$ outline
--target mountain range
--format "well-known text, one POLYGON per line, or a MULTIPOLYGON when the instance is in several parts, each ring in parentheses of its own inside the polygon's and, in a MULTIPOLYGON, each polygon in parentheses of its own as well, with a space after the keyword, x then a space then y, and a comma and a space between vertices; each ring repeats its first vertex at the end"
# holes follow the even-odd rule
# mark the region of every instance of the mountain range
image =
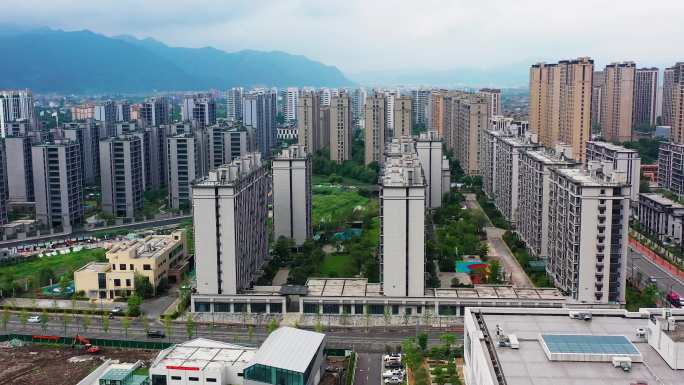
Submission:
POLYGON ((248 50, 229 53, 212 47, 196 48, 171 47, 153 39, 139 39, 126 35, 109 37, 86 30, 70 32, 45 28, 33 29, 0 27, 0 43, 5 59, 0 61, 0 88, 29 88, 37 92, 75 93, 141 93, 153 91, 199 90, 213 88, 223 89, 235 86, 255 87, 320 86, 336 87, 354 85, 336 67, 323 64, 300 55, 294 55, 277 51, 268 52, 248 50))

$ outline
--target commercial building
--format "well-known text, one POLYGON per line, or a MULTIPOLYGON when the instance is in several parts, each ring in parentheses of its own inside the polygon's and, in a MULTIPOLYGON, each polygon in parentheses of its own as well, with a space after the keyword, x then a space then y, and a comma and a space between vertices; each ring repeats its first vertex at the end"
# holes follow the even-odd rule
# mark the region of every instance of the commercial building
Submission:
POLYGON ((547 274, 552 278, 555 285, 576 301, 582 303, 624 303, 626 287, 626 267, 630 194, 629 189, 624 172, 613 170, 610 164, 591 161, 586 169, 551 169, 551 177, 549 208, 547 274))
POLYGON ((529 113, 530 131, 538 136, 540 144, 551 149, 562 143, 570 145, 574 156, 580 161, 584 161, 586 141, 590 140, 591 128, 592 81, 594 65, 592 59, 584 57, 573 60, 564 60, 554 64, 537 63, 531 66, 530 73, 530 108, 529 113))
POLYGON ((271 168, 273 183, 273 218, 274 238, 277 239, 282 236, 293 240, 295 244, 299 246, 312 237, 312 205, 311 178, 312 172, 311 157, 305 150, 304 146, 298 145, 293 145, 288 148, 282 150, 280 154, 273 158, 271 168))
POLYGON ((662 117, 661 121, 662 125, 667 126, 672 126, 673 117, 672 117, 674 81, 674 67, 670 68, 665 68, 663 74, 662 98, 661 107, 662 117))
POLYGON ((36 121, 33 96, 30 90, 27 89, 23 90, 0 90, 0 137, 7 137, 6 126, 11 122, 26 121, 32 129, 36 127, 36 121))
POLYGON ((351 159, 352 141, 352 134, 353 126, 351 97, 346 91, 342 91, 331 99, 329 111, 330 147, 330 154, 331 160, 341 164, 345 161, 351 159))
POLYGON ((192 186, 194 225, 197 285, 197 292, 201 294, 235 294, 240 290, 248 288, 257 277, 259 271, 268 258, 268 236, 267 229, 269 180, 259 153, 250 153, 228 164, 209 172, 209 176, 198 181, 192 186))
POLYGON ((420 134, 415 142, 415 146, 418 158, 420 162, 425 180, 426 191, 425 195, 426 203, 426 207, 431 209, 441 207, 442 197, 444 194, 444 166, 446 166, 447 178, 450 178, 448 160, 442 154, 442 141, 440 136, 434 131, 428 131, 420 134))
POLYGON ((322 140, 323 136, 321 128, 321 108, 320 97, 316 91, 307 90, 309 91, 303 91, 299 98, 297 106, 298 110, 297 117, 298 143, 303 146, 307 152, 314 153, 329 145, 322 140))
POLYGON ((126 218, 134 218, 143 205, 144 181, 143 142, 139 136, 131 135, 123 135, 101 140, 99 145, 101 172, 101 203, 103 211, 117 217, 126 218))
POLYGON ((659 151, 657 173, 657 182, 660 187, 666 189, 680 197, 684 197, 684 144, 671 143, 661 143, 659 147, 659 151))
POLYGON ((158 97, 148 98, 140 105, 138 122, 139 120, 141 127, 149 127, 154 126, 167 125, 171 123, 171 106, 168 98, 161 96, 158 97))
POLYGON ((201 169, 199 164, 200 162, 196 139, 192 134, 182 134, 168 138, 168 163, 169 169, 167 182, 169 198, 169 206, 175 209, 185 209, 191 207, 192 203, 192 182, 201 177, 200 173, 201 169))
POLYGON ((431 92, 430 90, 422 89, 411 90, 412 108, 412 122, 413 126, 421 125, 426 127, 427 123, 426 111, 428 102, 431 92))
POLYGON ((4 146, 6 170, 6 182, 8 185, 9 201, 18 203, 35 202, 32 158, 31 139, 26 136, 9 136, 4 139, 4 146))
POLYGON ((192 122, 193 126, 198 127, 206 127, 216 124, 216 103, 211 94, 197 94, 193 95, 185 95, 181 104, 181 114, 182 120, 192 122))
POLYGON ((399 137, 412 135, 412 118, 411 114, 412 108, 412 101, 411 96, 399 96, 394 99, 393 124, 393 137, 397 138, 399 137))
POLYGON ((499 89, 484 88, 479 90, 479 93, 487 98, 489 103, 490 109, 490 116, 495 116, 502 115, 503 111, 501 105, 501 90, 499 89))
POLYGON ((558 146, 554 150, 542 148, 532 149, 527 149, 519 154, 518 175, 518 194, 517 215, 521 220, 517 221, 516 230, 520 237, 526 244, 529 251, 537 257, 546 258, 548 254, 548 234, 551 174, 551 168, 567 168, 578 167, 579 163, 572 159, 571 149, 567 146, 558 146))
POLYGON ((151 385, 148 375, 134 374, 144 365, 142 361, 138 361, 134 363, 121 363, 117 360, 105 359, 103 363, 92 371, 83 379, 75 385, 151 385))
POLYGON ((638 68, 635 73, 634 96, 633 127, 637 128, 644 127, 652 127, 656 126, 657 108, 658 74, 659 68, 638 68))
POLYGON ((364 159, 366 165, 375 162, 381 166, 384 161, 385 138, 388 131, 386 117, 387 112, 385 109, 385 94, 376 91, 374 94, 367 97, 365 107, 364 145, 364 159))
POLYGON ((148 279, 154 291, 162 284, 170 282, 179 282, 182 274, 189 267, 186 235, 184 230, 177 230, 168 235, 150 235, 140 240, 124 241, 114 245, 106 253, 107 262, 93 262, 89 263, 74 272, 75 290, 84 292, 87 297, 93 299, 113 299, 130 296, 135 290, 135 276, 142 276, 148 279))
POLYGON ((425 181, 413 140, 409 138, 392 139, 387 148, 387 155, 381 175, 380 206, 381 214, 380 235, 380 250, 382 282, 383 293, 388 296, 418 297, 424 295, 425 256, 424 252, 425 240, 424 229, 425 213, 425 181))
POLYGON ((71 141, 63 140, 33 145, 32 150, 32 164, 36 214, 36 220, 42 225, 57 231, 69 233, 76 227, 83 223, 84 215, 83 192, 82 176, 79 144, 71 141))
POLYGON ((671 200, 660 194, 652 193, 641 193, 639 196, 638 217, 639 225, 641 230, 655 237, 660 241, 664 243, 673 243, 681 246, 683 238, 684 206, 671 200))
POLYGON ((242 109, 242 105, 243 93, 244 91, 242 87, 234 87, 227 91, 226 95, 227 105, 227 120, 230 122, 243 122, 242 109))
POLYGON ((588 141, 587 146, 586 155, 587 161, 592 161, 609 162, 614 170, 622 172, 626 175, 626 181, 630 188, 630 198, 634 207, 639 200, 641 160, 639 152, 621 146, 606 142, 596 141, 588 141))
POLYGON ((604 70, 605 81, 601 101, 601 115, 600 119, 603 138, 608 141, 619 142, 632 141, 632 135, 633 113, 635 105, 635 81, 636 67, 634 62, 625 62, 621 63, 615 63, 607 65, 604 70))
POLYGON ((673 67, 672 95, 671 120, 671 141, 678 143, 684 143, 684 62, 678 62, 673 67))
POLYGON ((530 308, 508 309, 500 307, 478 307, 466 308, 464 319, 464 376, 466 385, 483 385, 558 384, 575 383, 599 385, 626 384, 652 384, 675 385, 681 383, 681 372, 684 362, 681 355, 684 350, 684 340, 682 331, 684 310, 641 309, 637 312, 631 312, 621 309, 596 309, 588 311, 593 316, 590 322, 572 318, 575 314, 587 310, 561 309, 536 309, 530 308))
POLYGON ((255 90, 244 96, 242 108, 243 118, 243 125, 248 126, 253 128, 256 139, 256 148, 264 158, 269 158, 271 154, 271 150, 274 146, 276 134, 277 98, 277 93, 272 90, 259 89, 261 90, 255 90))
POLYGON ((100 175, 99 142, 99 136, 102 124, 91 119, 84 122, 65 123, 62 129, 64 138, 79 143, 84 185, 95 185, 100 175))

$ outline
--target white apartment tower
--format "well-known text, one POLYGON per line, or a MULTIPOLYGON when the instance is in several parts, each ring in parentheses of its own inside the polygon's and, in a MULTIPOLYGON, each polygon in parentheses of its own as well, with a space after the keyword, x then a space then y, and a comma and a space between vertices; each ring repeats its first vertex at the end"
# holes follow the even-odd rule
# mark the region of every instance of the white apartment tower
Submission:
POLYGON ((99 146, 100 151, 102 210, 117 217, 128 218, 134 218, 138 210, 142 209, 143 204, 144 182, 143 140, 138 135, 123 135, 101 140, 99 146))
POLYGON ((194 183, 192 190, 196 263, 197 289, 198 294, 236 294, 240 291, 249 288, 257 277, 259 271, 268 258, 268 235, 267 230, 269 179, 259 153, 250 153, 210 172, 209 176, 194 183))
POLYGON ((6 137, 6 126, 12 122, 23 121, 28 122, 30 127, 35 128, 36 122, 32 92, 29 90, 0 90, 0 137, 6 137))
POLYGON ((65 140, 33 145, 32 150, 32 163, 36 213, 36 220, 43 225, 57 231, 72 232, 73 228, 83 223, 84 215, 83 192, 79 145, 77 143, 65 140))
POLYGON ((380 245, 382 284, 384 295, 402 297, 422 297, 424 293, 425 256, 424 251, 425 184, 421 167, 412 139, 394 139, 388 144, 387 155, 381 177, 380 205, 381 209, 381 237, 380 245))
POLYGON ((228 90, 226 95, 227 103, 227 120, 231 122, 243 121, 242 109, 243 87, 235 87, 228 90))
MULTIPOLYGON (((442 143, 441 138, 436 131, 430 131, 421 133, 415 142, 415 146, 418 158, 421 164, 425 181, 426 191, 425 193, 426 207, 431 209, 441 207, 442 198, 444 189, 442 185, 443 181, 443 162, 446 158, 442 154, 442 143)), ((448 160, 446 163, 448 172, 448 160)))
POLYGON ((273 158, 271 167, 273 182, 273 215, 274 237, 276 239, 282 236, 293 240, 297 246, 301 246, 304 242, 312 237, 311 174, 311 158, 302 145, 294 145, 282 150, 280 154, 273 158))
POLYGON ((629 190, 624 173, 613 170, 610 164, 590 161, 586 169, 551 169, 549 211, 547 272, 558 288, 565 292, 574 300, 581 303, 624 303, 626 286, 626 264, 628 240, 629 202, 629 190))
POLYGON ((609 162, 614 170, 622 172, 626 175, 626 182, 629 186, 630 191, 629 196, 632 202, 632 206, 636 206, 639 201, 640 175, 641 160, 640 155, 637 151, 607 142, 593 141, 588 141, 586 151, 588 161, 592 161, 609 162))
POLYGON ((138 122, 139 121, 142 127, 146 127, 163 125, 167 125, 171 123, 170 103, 167 97, 160 96, 146 99, 140 106, 138 122))
POLYGON ((9 194, 9 201, 20 203, 35 202, 31 141, 29 137, 23 136, 9 136, 4 139, 5 162, 11 159, 11 166, 7 166, 5 176, 9 194))
POLYGON ((185 95, 181 104, 181 115, 183 121, 190 121, 195 127, 206 127, 216 124, 216 102, 210 94, 197 94, 195 95, 185 95))
POLYGON ((299 92, 298 88, 294 87, 290 87, 285 90, 285 98, 283 112, 286 121, 293 121, 297 120, 298 114, 297 116, 298 110, 297 104, 298 102, 299 92))

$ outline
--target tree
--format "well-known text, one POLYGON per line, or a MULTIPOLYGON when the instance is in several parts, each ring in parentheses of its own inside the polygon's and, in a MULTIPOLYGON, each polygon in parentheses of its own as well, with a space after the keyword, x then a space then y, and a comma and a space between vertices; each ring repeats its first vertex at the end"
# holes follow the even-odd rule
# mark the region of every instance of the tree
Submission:
POLYGON ((46 267, 39 270, 37 276, 37 281, 39 285, 43 286, 48 285, 53 281, 55 280, 55 274, 53 270, 49 268, 46 267))
POLYGON ((60 294, 63 296, 65 296, 67 295, 67 291, 69 284, 69 280, 66 274, 61 276, 59 283, 60 294))
POLYGON ((324 328, 321 322, 320 323, 320 319, 318 319, 315 324, 314 329, 316 332, 321 333, 323 332, 324 328))
POLYGON ((88 314, 86 313, 82 315, 81 319, 81 323, 85 332, 87 332, 91 322, 91 316, 88 314))
POLYGON ((451 346, 455 343, 456 337, 453 333, 445 333, 440 336, 440 339, 444 344, 448 352, 449 351, 451 350, 451 346))
POLYGON ((46 334, 49 323, 49 319, 50 320, 47 312, 44 308, 39 318, 41 326, 41 329, 42 327, 44 334, 45 332, 46 334))
POLYGON ((137 317, 140 313, 140 307, 142 303, 142 299, 139 295, 135 294, 132 294, 128 299, 128 307, 127 312, 129 316, 133 317, 137 317))
POLYGON ((489 268, 488 283, 491 283, 496 284, 501 282, 500 275, 501 277, 501 265, 499 261, 494 259, 489 262, 489 268))
POLYGON ((186 332, 189 340, 190 339, 191 339, 193 335, 195 327, 195 321, 193 316, 192 313, 188 312, 187 314, 186 321, 186 332))
POLYGON ((63 323, 64 327, 64 334, 67 335, 67 331, 68 325, 70 322, 72 318, 71 314, 66 311, 64 311, 61 315, 60 317, 63 323))
POLYGON ((150 327, 149 319, 145 316, 141 314, 139 317, 140 323, 142 324, 145 334, 149 333, 150 327))
POLYGON ((391 315, 390 308, 389 306, 385 306, 383 317, 385 322, 385 328, 386 328, 390 325, 391 321, 391 315))
POLYGON ((148 277, 138 273, 136 273, 134 277, 135 294, 141 298, 151 298, 154 294, 154 289, 148 277))
POLYGON ((107 333, 109 332, 109 319, 107 315, 105 314, 103 314, 101 318, 101 325, 104 332, 107 333))
POLYGON ((127 337, 128 331, 131 325, 131 320, 128 315, 125 315, 122 320, 122 327, 124 331, 125 335, 126 339, 127 337))
POLYGON ((254 328, 251 324, 248 328, 248 338, 251 343, 254 336, 254 328))
POLYGON ((170 314, 166 314, 165 316, 164 314, 163 322, 166 335, 167 334, 169 341, 171 340, 172 326, 172 319, 170 314))
POLYGON ((424 352, 427 350, 428 337, 427 333, 423 332, 419 334, 418 335, 418 344, 421 350, 424 352))
POLYGON ((2 325, 4 330, 7 330, 7 326, 9 322, 10 318, 10 313, 9 306, 5 305, 3 308, 1 319, 2 325))
POLYGON ((275 318, 271 318, 267 326, 267 331, 269 334, 276 330, 278 327, 279 326, 277 321, 275 318))
POLYGON ((21 325, 22 325, 22 329, 25 328, 28 321, 29 316, 27 310, 24 308, 23 307, 20 311, 19 317, 21 325))

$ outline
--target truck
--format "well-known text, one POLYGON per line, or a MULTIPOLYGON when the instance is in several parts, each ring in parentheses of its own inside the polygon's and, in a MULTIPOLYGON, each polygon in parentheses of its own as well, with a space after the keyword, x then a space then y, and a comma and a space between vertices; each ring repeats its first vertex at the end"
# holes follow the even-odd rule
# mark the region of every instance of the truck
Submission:
POLYGON ((670 291, 667 295, 666 298, 669 303, 674 307, 679 308, 684 307, 684 298, 674 291, 670 291))

